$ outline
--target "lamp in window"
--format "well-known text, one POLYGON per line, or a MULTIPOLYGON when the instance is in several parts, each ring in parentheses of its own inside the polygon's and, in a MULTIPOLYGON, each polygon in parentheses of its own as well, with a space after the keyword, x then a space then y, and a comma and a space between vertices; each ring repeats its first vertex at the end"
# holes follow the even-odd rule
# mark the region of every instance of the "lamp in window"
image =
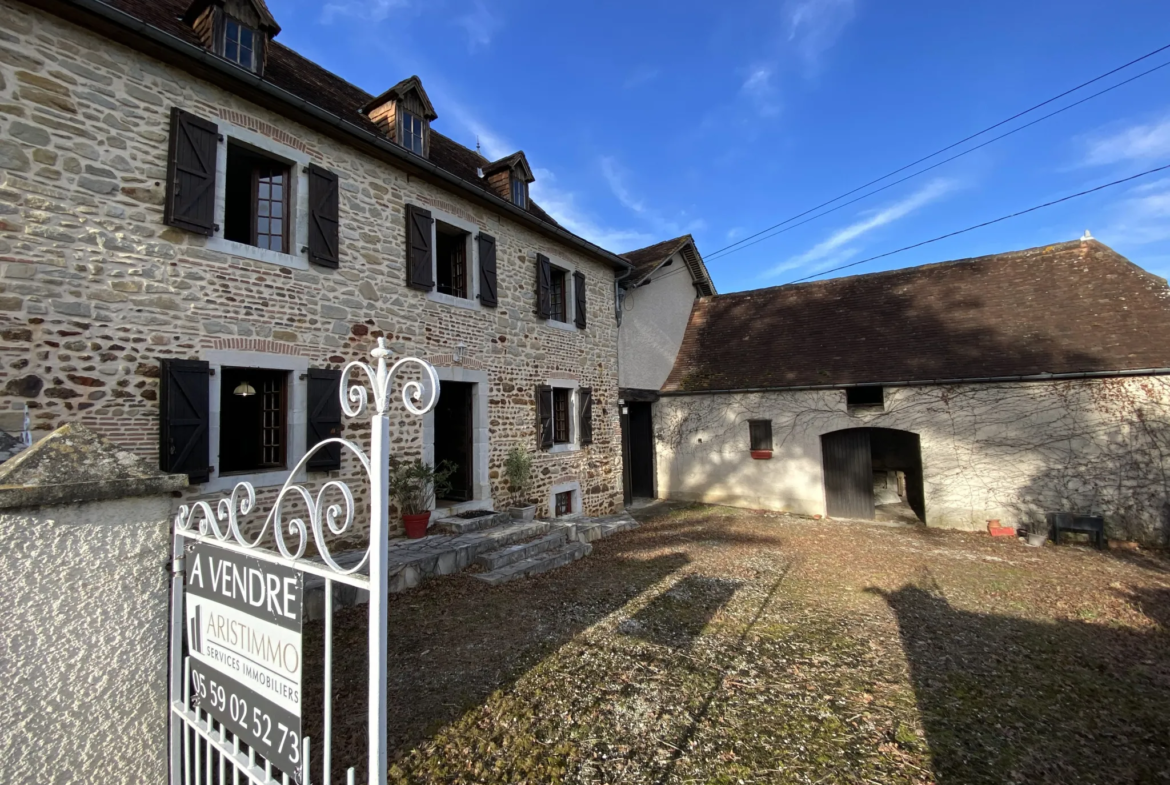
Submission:
POLYGON ((233 391, 233 394, 237 396, 244 397, 252 396, 256 395, 256 390, 251 384, 246 381, 243 381, 237 385, 233 391))

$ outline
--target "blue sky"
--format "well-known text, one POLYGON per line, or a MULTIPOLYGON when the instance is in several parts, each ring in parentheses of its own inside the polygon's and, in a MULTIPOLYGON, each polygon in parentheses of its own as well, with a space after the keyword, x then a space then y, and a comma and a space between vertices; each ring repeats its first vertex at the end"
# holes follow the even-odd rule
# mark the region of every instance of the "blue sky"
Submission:
MULTIPOLYGON (((618 253, 690 231, 722 292, 778 285, 990 219, 1170 162, 1170 66, 944 166, 736 253, 716 257, 714 252, 1170 42, 1170 4, 1164 0, 967 2, 844 0, 547 3, 517 0, 267 0, 284 30, 278 39, 373 94, 412 74, 419 74, 439 114, 434 128, 495 158, 523 148, 536 174, 532 197, 568 228, 618 253)), ((939 243, 853 268, 844 275, 1012 250, 1080 237, 1085 229, 1150 271, 1170 276, 1170 171, 939 243)), ((1170 50, 1050 106, 1047 111, 1170 59, 1170 50)))

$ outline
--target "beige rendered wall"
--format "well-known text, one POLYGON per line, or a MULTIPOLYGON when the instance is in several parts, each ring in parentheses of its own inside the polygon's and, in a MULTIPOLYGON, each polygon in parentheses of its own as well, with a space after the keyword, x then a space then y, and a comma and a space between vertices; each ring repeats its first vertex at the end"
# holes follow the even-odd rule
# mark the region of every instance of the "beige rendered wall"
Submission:
POLYGON ((691 276, 680 255, 676 253, 668 266, 661 267, 652 276, 651 283, 628 291, 623 301, 622 323, 619 332, 619 386, 625 388, 659 390, 670 372, 682 341, 696 295, 691 276))
POLYGON ((660 496, 817 515, 825 512, 820 435, 836 430, 855 427, 881 427, 910 431, 920 435, 927 523, 933 526, 981 530, 992 517, 1014 526, 1055 508, 1105 515, 1110 537, 1163 543, 1170 528, 1170 377, 1137 378, 1020 383, 886 388, 886 411, 856 416, 848 414, 843 390, 671 396, 656 403, 655 420, 660 496), (748 419, 769 419, 773 422, 774 458, 757 462, 748 454, 748 419))
POLYGON ((163 785, 167 780, 168 574, 164 567, 170 553, 169 520, 171 498, 157 496, 67 505, 0 510, 0 582, 7 605, 0 617, 0 781, 7 783, 67 783, 100 782, 115 785, 163 785))

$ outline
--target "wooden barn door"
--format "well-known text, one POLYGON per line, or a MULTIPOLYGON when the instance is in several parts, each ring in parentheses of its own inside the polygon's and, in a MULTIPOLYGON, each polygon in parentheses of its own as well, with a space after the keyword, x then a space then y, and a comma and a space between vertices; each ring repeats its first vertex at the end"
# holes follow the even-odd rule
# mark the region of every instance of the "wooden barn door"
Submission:
POLYGON ((870 434, 868 429, 850 429, 826 434, 821 437, 827 513, 828 517, 841 518, 874 519, 873 466, 871 451, 870 434))

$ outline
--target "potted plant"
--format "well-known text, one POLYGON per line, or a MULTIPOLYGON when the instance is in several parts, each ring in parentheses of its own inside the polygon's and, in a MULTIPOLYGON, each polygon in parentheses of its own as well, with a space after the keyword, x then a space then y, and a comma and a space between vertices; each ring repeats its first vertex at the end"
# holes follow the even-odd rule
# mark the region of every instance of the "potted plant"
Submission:
POLYGON ((1035 547, 1042 547, 1049 536, 1049 525, 1047 520, 1039 519, 1032 519, 1027 526, 1026 541, 1028 546, 1035 547))
POLYGON ((530 502, 532 455, 517 444, 510 450, 505 461, 504 471, 512 496, 513 507, 508 510, 513 520, 532 521, 535 516, 536 505, 530 502))
POLYGON ((435 468, 420 459, 406 460, 391 458, 389 469, 389 493, 394 499, 401 515, 407 537, 415 539, 425 537, 431 512, 435 499, 450 491, 450 477, 458 468, 449 461, 444 461, 435 468))

